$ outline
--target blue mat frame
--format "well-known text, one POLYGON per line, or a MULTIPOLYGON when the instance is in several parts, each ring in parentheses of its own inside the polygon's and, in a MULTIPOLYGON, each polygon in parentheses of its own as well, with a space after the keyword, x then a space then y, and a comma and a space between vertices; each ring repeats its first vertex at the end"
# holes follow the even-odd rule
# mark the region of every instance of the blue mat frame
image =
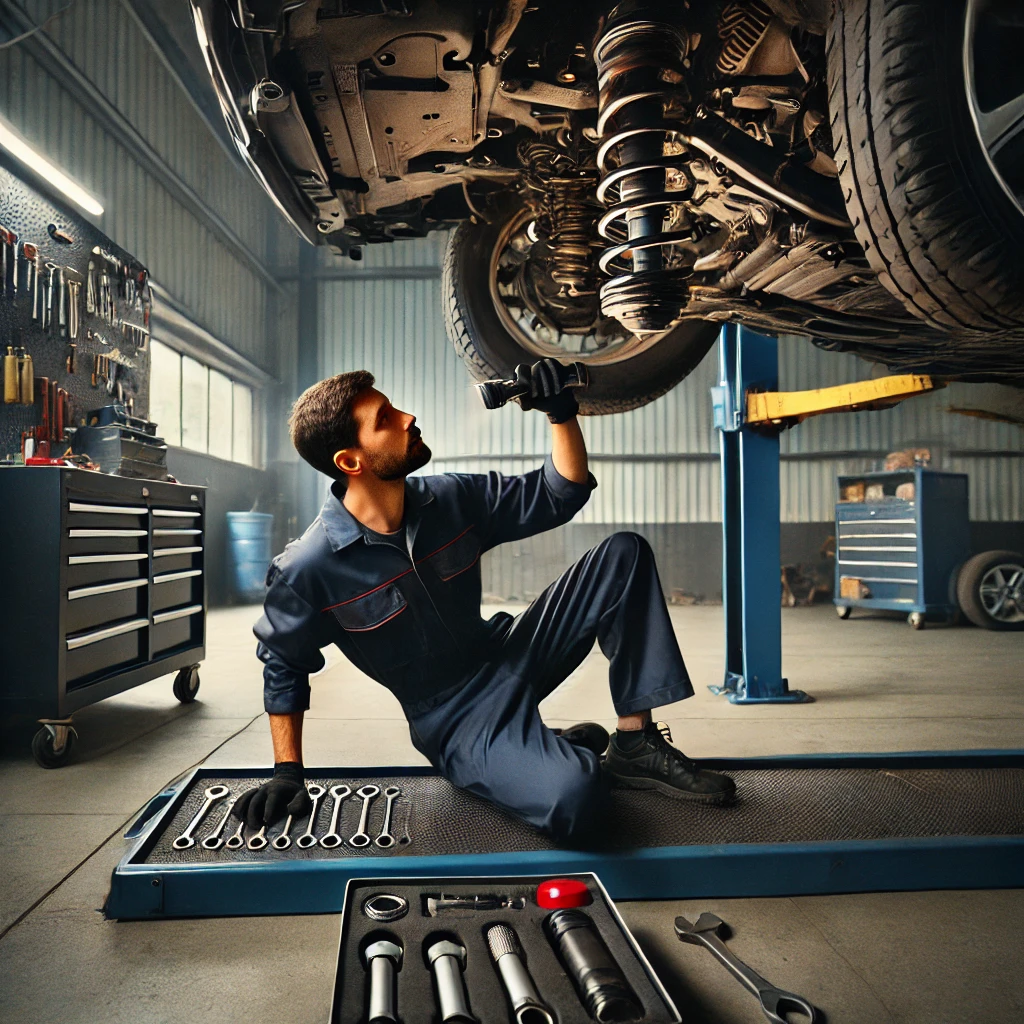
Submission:
MULTIPOLYGON (((136 840, 115 869, 105 911, 107 917, 125 920, 248 915, 340 913, 350 878, 553 875, 594 871, 615 900, 759 897, 887 891, 1024 887, 1024 836, 945 837, 921 839, 671 846, 604 853, 558 850, 444 856, 350 857, 334 859, 202 864, 146 864, 144 859, 163 826, 170 822, 193 783, 206 778, 253 777, 254 769, 197 769, 156 796, 125 835, 136 840)), ((1024 750, 980 750, 976 751, 778 756, 746 759, 704 759, 697 763, 709 769, 744 770, 763 768, 1024 768, 1024 750)), ((328 769, 346 778, 432 775, 434 770, 415 767, 328 769)))

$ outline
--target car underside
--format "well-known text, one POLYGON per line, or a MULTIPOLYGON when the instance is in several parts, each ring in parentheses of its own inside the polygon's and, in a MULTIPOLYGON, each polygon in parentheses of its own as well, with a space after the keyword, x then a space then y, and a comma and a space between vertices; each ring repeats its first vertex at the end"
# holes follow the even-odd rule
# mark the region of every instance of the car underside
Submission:
MULTIPOLYGON (((722 321, 736 321, 770 334, 792 333, 896 367, 966 380, 1024 382, 1024 79, 1012 51, 1024 38, 1024 17, 1013 0, 938 0, 931 12, 892 0, 700 0, 612 5, 531 0, 486 3, 398 0, 192 0, 197 28, 225 114, 240 150, 286 216, 307 239, 359 260, 363 246, 454 228, 445 280, 453 295, 449 332, 476 377, 505 371, 524 353, 582 359, 607 373, 663 348, 650 370, 670 387, 700 360, 722 321), (872 51, 881 35, 905 48, 896 58, 872 51)), ((653 378, 641 384, 645 401, 663 390, 653 378)))

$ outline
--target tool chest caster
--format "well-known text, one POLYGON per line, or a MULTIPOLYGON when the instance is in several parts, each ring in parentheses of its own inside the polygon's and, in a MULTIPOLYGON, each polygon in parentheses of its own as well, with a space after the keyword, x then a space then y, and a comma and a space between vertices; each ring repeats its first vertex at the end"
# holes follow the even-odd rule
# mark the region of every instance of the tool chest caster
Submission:
POLYGON ((199 664, 179 669, 173 684, 173 694, 178 701, 184 704, 192 703, 196 698, 200 685, 199 664))
POLYGON ((43 768, 58 768, 63 766, 70 757, 77 734, 69 721, 62 723, 45 723, 33 737, 31 747, 36 762, 43 768))

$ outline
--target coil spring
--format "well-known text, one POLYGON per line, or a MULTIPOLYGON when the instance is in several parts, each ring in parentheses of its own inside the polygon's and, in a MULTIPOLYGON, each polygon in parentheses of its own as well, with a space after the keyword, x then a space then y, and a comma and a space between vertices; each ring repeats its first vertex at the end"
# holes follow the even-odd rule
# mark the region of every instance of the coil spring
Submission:
POLYGON ((592 242, 594 221, 594 213, 590 202, 597 180, 597 168, 592 154, 588 157, 569 153, 547 142, 529 142, 521 149, 520 156, 526 170, 527 185, 533 193, 533 205, 545 222, 546 236, 551 252, 551 278, 573 296, 592 295, 596 292, 596 269, 592 242))
POLYGON ((664 331, 677 322, 688 295, 685 279, 692 273, 692 264, 668 267, 664 247, 693 240, 692 233, 686 225, 679 231, 664 231, 665 211, 692 195, 692 181, 676 192, 666 190, 666 169, 680 166, 680 156, 665 156, 665 145, 675 126, 665 118, 666 105, 677 105, 685 95, 673 84, 683 81, 690 39, 685 30, 671 23, 661 8, 626 3, 613 11, 606 30, 594 48, 600 93, 597 131, 603 137, 596 161, 602 176, 597 192, 599 201, 614 203, 598 222, 599 234, 616 244, 604 251, 598 262, 602 270, 615 275, 600 288, 602 313, 614 318, 636 334, 664 331), (616 273, 630 263, 630 271, 616 273))
POLYGON ((760 40, 772 19, 773 13, 759 0, 733 0, 725 5, 719 18, 718 31, 723 46, 717 61, 717 70, 726 75, 735 74, 751 51, 760 40))

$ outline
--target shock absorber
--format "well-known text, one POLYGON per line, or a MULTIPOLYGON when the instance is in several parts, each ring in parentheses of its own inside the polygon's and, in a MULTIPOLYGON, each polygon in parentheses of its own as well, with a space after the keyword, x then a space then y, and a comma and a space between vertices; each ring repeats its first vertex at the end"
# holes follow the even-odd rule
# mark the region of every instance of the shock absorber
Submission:
POLYGON ((597 192, 599 201, 613 204, 598 223, 601 235, 616 244, 602 252, 600 269, 615 275, 600 288, 602 311, 639 335, 666 330, 676 322, 687 299, 686 279, 692 271, 687 264, 668 266, 664 247, 693 240, 690 230, 664 231, 665 212, 693 194, 692 182, 670 192, 666 188, 666 169, 680 166, 680 156, 665 156, 665 145, 674 126, 666 117, 666 105, 679 114, 681 101, 688 99, 683 83, 690 38, 685 29, 673 23, 663 6, 642 0, 628 0, 612 10, 605 31, 595 47, 599 89, 598 133, 602 138, 597 160, 602 179, 597 192))

